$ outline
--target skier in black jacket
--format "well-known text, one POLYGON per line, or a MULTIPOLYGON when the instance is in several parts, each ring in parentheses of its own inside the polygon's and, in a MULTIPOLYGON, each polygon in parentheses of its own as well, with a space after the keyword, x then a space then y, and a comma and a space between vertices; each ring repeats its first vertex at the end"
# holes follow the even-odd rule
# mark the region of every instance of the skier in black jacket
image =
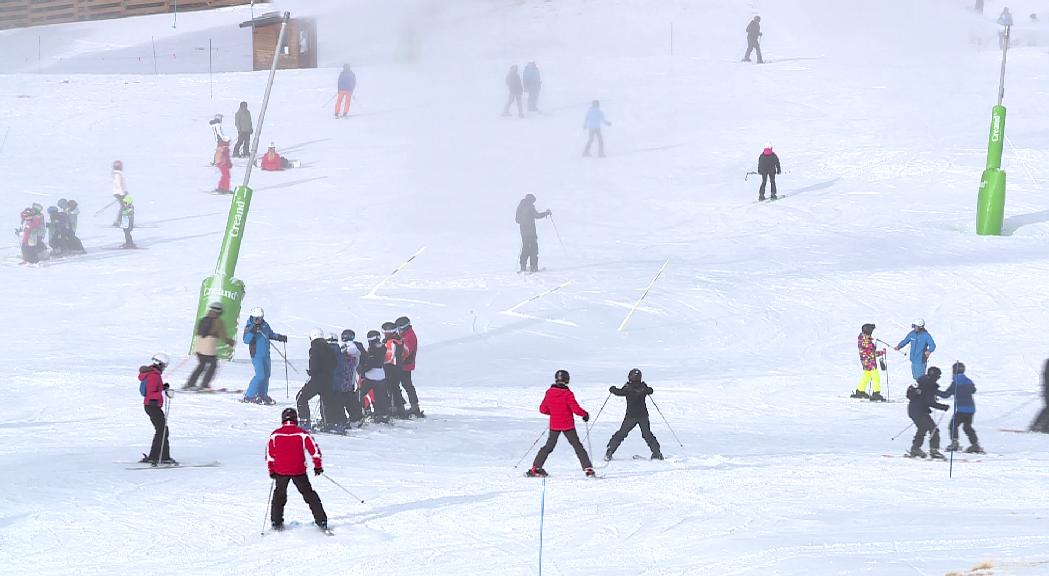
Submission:
POLYGON ((1045 433, 1049 434, 1049 360, 1047 360, 1043 372, 1043 394, 1045 406, 1033 423, 1030 428, 1031 431, 1045 433))
POLYGON ((757 63, 763 63, 762 55, 759 40, 762 35, 760 28, 761 16, 755 16, 746 28, 748 45, 743 62, 750 62, 750 55, 752 51, 756 51, 757 55, 757 63))
POLYGON ((372 419, 377 422, 388 422, 391 410, 391 402, 388 388, 385 383, 386 376, 384 368, 387 351, 379 331, 372 330, 367 333, 368 347, 361 359, 358 369, 359 374, 364 378, 360 390, 362 404, 367 394, 372 393, 371 407, 373 412, 372 419))
POLYGON ((528 270, 532 272, 538 272, 538 244, 535 220, 550 216, 552 213, 549 209, 544 212, 538 212, 535 207, 536 197, 529 193, 518 205, 516 213, 516 221, 519 225, 522 242, 522 250, 520 256, 520 272, 526 272, 526 264, 530 263, 528 270))
POLYGON ((325 338, 323 331, 319 329, 313 329, 310 334, 311 344, 309 352, 309 368, 307 372, 309 379, 298 393, 296 399, 299 417, 299 426, 308 431, 311 429, 309 402, 315 396, 322 395, 322 401, 332 393, 337 359, 325 338))
POLYGON ((766 144, 761 155, 759 157, 757 173, 761 175, 762 181, 759 190, 759 201, 765 201, 766 182, 771 180, 771 200, 777 200, 776 175, 781 173, 781 167, 779 158, 774 152, 771 144, 766 144))
POLYGON ((658 441, 651 431, 646 399, 654 391, 642 379, 642 372, 636 368, 629 371, 627 383, 620 388, 610 385, 609 392, 617 396, 625 397, 627 402, 626 412, 621 427, 609 440, 605 455, 605 460, 609 461, 622 442, 634 427, 640 425, 642 436, 651 451, 651 459, 656 460, 663 459, 658 441))
POLYGON ((937 383, 941 375, 941 370, 935 366, 929 368, 926 375, 921 376, 914 385, 910 386, 907 391, 908 405, 908 414, 916 426, 916 430, 911 449, 907 455, 911 457, 930 457, 934 459, 944 459, 944 455, 939 451, 940 439, 939 431, 932 417, 930 408, 946 411, 950 406, 937 402, 937 396, 939 391, 937 383), (931 432, 930 451, 928 455, 921 449, 925 436, 931 432))

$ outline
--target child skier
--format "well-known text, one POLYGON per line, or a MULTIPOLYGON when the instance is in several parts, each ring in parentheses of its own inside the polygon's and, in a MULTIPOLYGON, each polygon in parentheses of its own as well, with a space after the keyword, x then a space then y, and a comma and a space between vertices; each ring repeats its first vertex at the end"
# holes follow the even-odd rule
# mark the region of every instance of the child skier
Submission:
POLYGON ((137 247, 133 241, 131 233, 134 228, 135 208, 133 202, 133 198, 129 195, 125 195, 121 200, 122 207, 119 225, 123 230, 125 242, 121 246, 121 248, 132 249, 137 247))
POLYGON ((232 166, 232 161, 230 155, 230 148, 228 140, 219 140, 215 153, 214 164, 220 171, 220 179, 213 193, 218 194, 226 194, 231 193, 230 184, 231 177, 230 170, 232 166))
POLYGON ((248 321, 244 329, 243 342, 249 345, 249 352, 255 373, 241 402, 271 405, 277 403, 267 395, 271 372, 270 341, 287 342, 287 336, 274 332, 264 318, 264 310, 260 307, 255 307, 251 311, 248 321))
POLYGON ((319 447, 307 431, 297 426, 298 414, 294 408, 289 407, 283 410, 281 416, 281 426, 272 432, 267 443, 266 458, 269 475, 274 482, 270 516, 273 529, 279 531, 284 529, 284 508, 286 504, 288 483, 293 482, 312 512, 316 525, 323 530, 327 530, 327 517, 318 494, 313 490, 307 475, 306 452, 312 459, 315 476, 323 475, 322 455, 319 447))
POLYGON ((976 391, 975 385, 965 374, 965 365, 961 362, 956 362, 952 367, 952 382, 948 388, 937 395, 942 398, 956 396, 955 405, 955 412, 951 420, 949 429, 950 433, 951 443, 946 449, 951 452, 960 450, 958 439, 958 427, 962 426, 971 444, 966 453, 985 453, 979 444, 978 439, 972 424, 976 410, 973 396, 976 391))
POLYGON ((140 463, 149 463, 155 467, 158 463, 169 465, 178 465, 176 461, 171 458, 169 446, 169 432, 166 422, 166 416, 163 408, 165 396, 170 397, 169 385, 162 380, 162 374, 169 363, 169 357, 163 353, 157 353, 152 357, 150 366, 142 366, 139 370, 140 392, 144 399, 144 409, 154 427, 155 431, 149 454, 144 456, 140 463))
POLYGON ((654 391, 642 379, 642 372, 635 368, 629 371, 627 383, 620 388, 609 386, 609 392, 617 396, 625 397, 627 402, 626 412, 621 427, 609 440, 604 459, 610 461, 613 455, 623 441, 635 426, 640 426, 643 438, 651 451, 651 460, 664 460, 658 441, 651 431, 646 399, 654 391))
POLYGON ((385 322, 381 327, 384 334, 384 345, 387 349, 384 361, 385 385, 390 402, 389 406, 395 418, 407 420, 408 416, 405 406, 405 400, 400 388, 403 374, 403 366, 405 355, 404 346, 394 322, 385 322))
POLYGON ((351 423, 359 422, 362 418, 361 404, 356 387, 358 376, 358 370, 362 357, 366 352, 362 344, 355 340, 355 332, 350 329, 344 329, 340 336, 342 343, 341 352, 345 360, 345 370, 342 381, 336 383, 341 408, 351 423))
POLYGON ((916 426, 916 432, 913 439, 911 449, 906 456, 924 458, 928 456, 934 459, 944 459, 944 455, 939 451, 940 439, 939 431, 931 416, 931 408, 946 411, 950 407, 936 401, 938 393, 938 381, 941 376, 941 370, 935 366, 929 368, 928 373, 920 377, 915 384, 910 386, 907 391, 908 405, 908 414, 916 426), (928 455, 921 449, 925 436, 931 433, 930 451, 928 455))
POLYGON ((861 332, 858 338, 858 345, 859 355, 863 371, 858 385, 851 397, 883 402, 887 400, 880 393, 880 374, 877 363, 877 356, 885 356, 885 350, 876 350, 876 345, 872 335, 875 328, 874 324, 868 323, 861 326, 861 332), (868 384, 872 384, 872 392, 869 396, 866 391, 868 384))
POLYGON ((538 452, 531 468, 525 474, 530 477, 544 477, 548 475, 543 468, 544 463, 555 447, 559 436, 563 434, 574 449, 587 478, 595 476, 589 456, 580 441, 575 428, 574 415, 579 415, 585 423, 589 421, 589 414, 580 407, 568 386, 570 379, 568 371, 562 369, 555 372, 555 382, 547 391, 539 409, 540 413, 550 416, 548 441, 538 452))
POLYGON ((379 332, 375 330, 367 332, 368 347, 358 367, 358 372, 363 378, 363 383, 360 389, 362 404, 369 395, 373 421, 380 422, 387 422, 390 411, 390 399, 385 383, 386 377, 384 367, 387 351, 379 332))
POLYGON ((926 374, 928 358, 936 349, 935 342, 925 327, 924 319, 917 319, 912 324, 912 330, 895 347, 896 351, 910 344, 909 356, 912 366, 912 377, 917 380, 926 374))

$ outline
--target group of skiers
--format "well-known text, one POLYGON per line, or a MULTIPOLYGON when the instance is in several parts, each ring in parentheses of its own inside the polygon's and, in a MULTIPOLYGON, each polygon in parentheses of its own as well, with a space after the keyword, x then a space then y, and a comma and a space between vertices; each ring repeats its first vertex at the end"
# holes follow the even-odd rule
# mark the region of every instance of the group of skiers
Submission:
POLYGON ((20 212, 20 226, 14 230, 19 239, 21 252, 21 264, 34 264, 46 259, 84 253, 83 245, 76 233, 80 211, 78 203, 74 200, 63 199, 58 200, 57 206, 51 206, 46 210, 47 218, 45 219, 42 205, 36 203, 20 212))
MULTIPOLYGON (((955 397, 954 414, 949 425, 951 443, 946 450, 955 451, 961 449, 958 440, 958 428, 962 426, 970 442, 968 453, 983 453, 975 431, 972 426, 975 410, 974 395, 976 391, 975 385, 965 374, 966 366, 961 362, 955 362, 952 367, 952 381, 946 390, 940 392, 938 382, 942 375, 941 369, 935 366, 928 367, 929 358, 936 349, 936 342, 927 330, 923 319, 916 319, 912 324, 911 331, 892 348, 898 351, 909 346, 909 357, 914 383, 907 389, 908 415, 916 428, 911 448, 907 455, 911 457, 942 459, 939 430, 930 415, 932 409, 947 411, 950 407, 938 401, 942 398, 955 397), (930 437, 930 450, 927 455, 922 449, 926 435, 930 437)), ((880 370, 887 370, 884 358, 887 348, 877 349, 877 342, 889 344, 874 337, 875 324, 867 323, 862 326, 857 340, 860 360, 863 371, 858 386, 850 397, 883 402, 887 400, 881 393, 880 370)))
MULTIPOLYGON (((571 376, 567 370, 562 369, 555 372, 553 385, 547 390, 539 408, 540 413, 549 416, 549 430, 546 442, 537 453, 526 475, 530 477, 546 477, 545 462, 555 447, 559 438, 563 435, 574 450, 586 477, 594 477, 595 473, 588 453, 582 444, 575 427, 575 416, 580 416, 584 423, 589 423, 590 414, 580 406, 569 386, 571 376)), ((652 433, 647 406, 647 397, 653 394, 653 389, 644 382, 641 371, 635 367, 629 371, 626 383, 621 387, 609 386, 609 396, 625 397, 627 404, 625 416, 620 427, 607 442, 604 461, 610 461, 621 444, 633 429, 639 426, 644 440, 650 449, 652 461, 664 459, 658 440, 652 433)))
POLYGON ((523 74, 519 73, 518 65, 514 64, 510 68, 505 78, 505 82, 508 92, 508 97, 502 113, 503 116, 510 116, 510 109, 512 104, 516 104, 518 117, 523 118, 524 112, 522 101, 522 95, 527 92, 528 96, 527 107, 529 112, 538 112, 538 100, 542 84, 540 72, 535 62, 531 61, 524 67, 523 74))

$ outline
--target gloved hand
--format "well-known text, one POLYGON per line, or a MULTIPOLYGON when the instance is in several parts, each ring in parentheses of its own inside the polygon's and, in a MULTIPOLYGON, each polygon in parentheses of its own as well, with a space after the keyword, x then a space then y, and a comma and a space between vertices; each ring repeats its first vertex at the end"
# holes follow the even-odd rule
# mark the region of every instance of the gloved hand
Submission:
POLYGON ((614 386, 610 386, 609 389, 609 393, 613 393, 616 389, 616 387, 614 386))
POLYGON ((314 470, 315 476, 317 476, 322 475, 324 471, 322 467, 315 467, 314 470))
POLYGON ((282 342, 286 342, 289 340, 288 339, 286 335, 279 335, 276 339, 277 341, 282 342))
POLYGON ((272 479, 277 479, 278 475, 274 472, 271 471, 268 476, 272 479))
POLYGON ((167 383, 164 383, 163 386, 163 390, 168 390, 170 387, 171 386, 167 383))
POLYGON ((586 413, 582 416, 582 419, 584 422, 585 423, 589 421, 589 415, 590 414, 586 413))
POLYGON ((545 211, 546 216, 550 216, 552 215, 552 211, 549 209, 545 211))

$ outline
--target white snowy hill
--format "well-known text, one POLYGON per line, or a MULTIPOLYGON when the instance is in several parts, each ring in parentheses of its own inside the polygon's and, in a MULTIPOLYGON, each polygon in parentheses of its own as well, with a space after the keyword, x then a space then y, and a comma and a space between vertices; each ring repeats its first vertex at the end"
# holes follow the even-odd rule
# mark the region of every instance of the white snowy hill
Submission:
MULTIPOLYGON (((999 431, 1025 428, 1040 407, 1039 378, 1046 351, 1049 218, 1044 46, 1011 51, 1006 89, 1008 198, 1005 236, 977 237, 974 207, 1001 62, 991 40, 1002 2, 989 2, 982 20, 954 1, 527 1, 465 0, 460 2, 280 4, 319 18, 323 69, 279 72, 262 136, 304 167, 251 176, 255 194, 237 274, 247 285, 246 307, 263 306, 274 329, 288 335, 291 361, 304 372, 309 329, 366 331, 402 315, 410 316, 422 342, 416 381, 428 419, 359 429, 346 438, 319 434, 327 474, 367 501, 359 504, 323 478, 313 478, 337 535, 329 539, 309 528, 309 511, 292 489, 285 517, 303 526, 262 538, 267 489, 263 444, 306 376, 292 371, 287 400, 282 363, 274 363, 273 407, 240 404, 236 396, 177 394, 171 404, 172 456, 186 463, 220 461, 219 468, 128 471, 153 436, 138 393, 137 368, 159 349, 174 355, 168 382, 179 389, 194 363, 184 362, 200 281, 212 271, 230 200, 206 194, 217 182, 208 118, 223 112, 228 134, 240 100, 258 114, 266 73, 208 73, 205 62, 159 70, 137 63, 153 36, 178 53, 189 53, 217 34, 230 34, 221 70, 244 69, 248 53, 244 9, 161 17, 49 27, 69 59, 34 66, 24 46, 38 29, 1 32, 0 211, 13 228, 23 207, 73 197, 83 206, 79 233, 89 253, 37 267, 19 266, 15 239, 2 252, 0 295, 5 306, 0 393, 0 565, 4 574, 506 574, 538 574, 543 485, 513 467, 548 423, 536 410, 555 369, 568 368, 577 398, 595 418, 611 386, 639 367, 683 447, 653 408, 653 425, 668 461, 634 461, 648 452, 636 429, 596 481, 586 479, 563 439, 547 464, 542 572, 567 575, 1048 574, 1045 492, 1048 438, 999 431), (880 338, 895 344, 921 316, 939 345, 931 362, 945 369, 962 359, 978 387, 975 427, 988 454, 941 463, 900 459, 911 440, 903 394, 911 375, 905 359, 890 350, 886 405, 848 399, 861 372, 854 343, 861 324, 874 321, 880 338), (563 247, 549 221, 539 221, 541 274, 516 275, 519 242, 513 209, 527 192, 553 211, 563 247), (506 68, 535 59, 543 73, 542 114, 501 118, 506 68), (138 208, 137 250, 119 250, 121 231, 109 227, 109 165, 119 157, 138 208), (768 141, 784 162, 778 203, 758 204, 755 178, 743 179, 768 141), (605 160, 581 159, 585 107, 597 97, 610 120, 605 160), (350 119, 331 120, 337 65, 352 63, 359 79, 350 119), (766 65, 741 64, 746 23, 761 14, 766 65), (616 327, 668 257, 670 264, 624 332, 616 327), (400 262, 427 248, 372 299, 361 298, 400 262), (518 303, 570 281, 566 287, 505 314, 518 303)), ((590 442, 597 461, 623 414, 624 402, 613 397, 595 422, 590 442)), ((252 368, 241 361, 221 366, 216 386, 246 388, 252 368)), ((1036 11, 1036 2, 1015 2, 1017 16, 1036 11)))

